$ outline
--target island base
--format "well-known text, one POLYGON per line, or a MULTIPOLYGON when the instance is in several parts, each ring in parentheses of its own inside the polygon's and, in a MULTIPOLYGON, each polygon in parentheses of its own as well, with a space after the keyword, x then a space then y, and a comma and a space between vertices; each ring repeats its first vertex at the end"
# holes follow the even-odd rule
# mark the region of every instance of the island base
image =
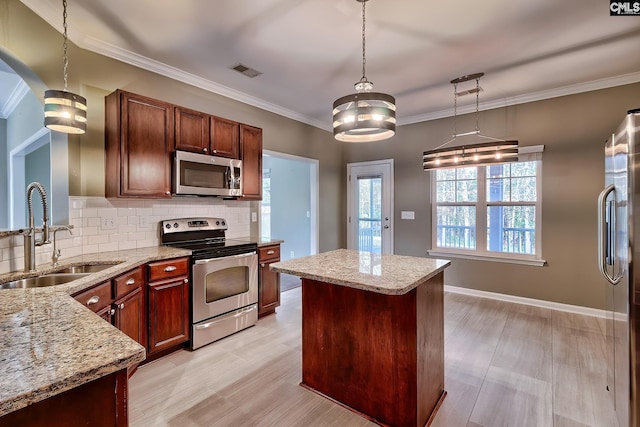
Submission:
POLYGON ((389 295, 306 279, 302 280, 302 386, 320 394, 381 425, 421 427, 429 424, 446 394, 444 390, 444 362, 443 273, 440 272, 413 290, 403 295, 389 295))

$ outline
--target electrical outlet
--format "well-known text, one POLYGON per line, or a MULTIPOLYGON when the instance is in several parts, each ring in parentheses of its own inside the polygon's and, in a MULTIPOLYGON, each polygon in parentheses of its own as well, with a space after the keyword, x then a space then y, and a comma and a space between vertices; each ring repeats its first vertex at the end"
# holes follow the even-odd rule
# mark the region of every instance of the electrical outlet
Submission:
POLYGON ((144 216, 140 216, 139 219, 139 228, 149 228, 150 224, 149 223, 148 217, 144 216))
POLYGON ((101 218, 101 229, 104 230, 111 230, 116 228, 117 221, 115 216, 105 216, 101 218))
POLYGON ((251 221, 253 222, 257 222, 257 213, 255 212, 251 212, 251 221))

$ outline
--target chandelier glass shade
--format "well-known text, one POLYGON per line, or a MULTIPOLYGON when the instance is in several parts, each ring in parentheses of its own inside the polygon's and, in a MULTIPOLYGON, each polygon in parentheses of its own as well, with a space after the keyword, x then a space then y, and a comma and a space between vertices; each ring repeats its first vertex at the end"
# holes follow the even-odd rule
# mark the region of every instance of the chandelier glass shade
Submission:
POLYGON ((367 142, 383 140, 395 136, 396 124, 396 113, 395 98, 388 94, 373 92, 373 83, 367 80, 365 70, 366 59, 365 52, 365 3, 369 0, 355 0, 362 3, 362 79, 354 85, 356 93, 344 96, 336 100, 333 104, 333 127, 334 137, 338 140, 346 142, 367 142))
POLYGON ((45 103, 44 108, 44 123, 46 127, 52 130, 64 133, 73 134, 83 134, 86 132, 87 112, 87 103, 85 98, 79 95, 67 91, 68 64, 67 49, 67 1, 63 0, 63 66, 64 90, 49 90, 45 91, 44 99, 45 103))
POLYGON ((452 138, 434 149, 423 152, 423 170, 469 166, 478 166, 496 163, 514 162, 518 160, 518 140, 506 140, 492 137, 481 134, 479 128, 479 94, 481 90, 479 80, 485 73, 478 73, 457 78, 451 81, 454 86, 454 133, 452 138), (457 97, 475 93, 476 97, 475 112, 476 129, 472 131, 463 133, 457 133, 456 125, 457 107, 457 97), (462 91, 458 91, 457 84, 476 79, 476 87, 462 91), (459 144, 453 147, 444 147, 455 141, 459 144))

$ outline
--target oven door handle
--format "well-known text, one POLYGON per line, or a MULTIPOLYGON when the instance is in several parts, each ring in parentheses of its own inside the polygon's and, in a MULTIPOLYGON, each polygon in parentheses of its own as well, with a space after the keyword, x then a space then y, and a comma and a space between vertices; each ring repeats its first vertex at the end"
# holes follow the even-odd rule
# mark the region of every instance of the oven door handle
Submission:
POLYGON ((232 317, 235 318, 243 316, 257 309, 257 307, 255 304, 247 308, 240 310, 232 315, 225 316, 224 318, 198 325, 194 325, 196 330, 200 330, 209 328, 219 323, 227 320, 232 317))
POLYGON ((212 258, 200 260, 196 260, 194 264, 205 264, 210 262, 219 261, 224 259, 241 258, 252 256, 257 254, 254 250, 253 252, 236 255, 220 257, 218 258, 212 258))

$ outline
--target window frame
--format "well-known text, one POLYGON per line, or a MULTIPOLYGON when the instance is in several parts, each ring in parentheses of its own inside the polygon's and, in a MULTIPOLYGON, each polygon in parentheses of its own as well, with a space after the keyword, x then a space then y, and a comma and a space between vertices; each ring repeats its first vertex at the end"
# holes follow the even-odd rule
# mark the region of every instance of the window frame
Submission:
MULTIPOLYGON (((486 192, 487 180, 486 165, 477 166, 477 202, 437 202, 437 170, 430 171, 431 191, 430 197, 431 209, 431 249, 427 251, 428 255, 433 256, 481 260, 539 266, 543 266, 546 262, 542 257, 542 152, 545 146, 533 146, 535 147, 520 148, 519 161, 536 161, 536 202, 488 202, 486 192), (488 234, 487 229, 487 220, 488 214, 487 210, 489 206, 534 206, 536 211, 535 226, 535 254, 522 254, 505 252, 489 251, 487 247, 488 234), (476 206, 476 249, 437 247, 437 206, 476 206)), ((471 164, 463 167, 473 167, 471 164)))

